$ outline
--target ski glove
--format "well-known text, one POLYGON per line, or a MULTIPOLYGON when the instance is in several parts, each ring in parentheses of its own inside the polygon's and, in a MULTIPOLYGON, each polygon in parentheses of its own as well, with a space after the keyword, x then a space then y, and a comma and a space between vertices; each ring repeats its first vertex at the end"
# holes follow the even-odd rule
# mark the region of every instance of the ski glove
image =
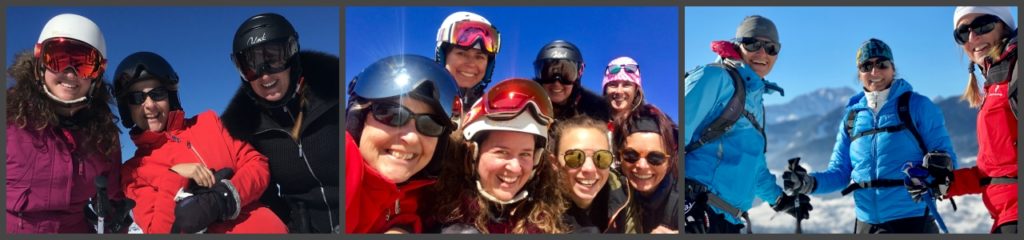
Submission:
POLYGON ((215 184, 209 188, 193 188, 192 195, 178 200, 175 207, 175 219, 171 229, 172 233, 195 233, 203 231, 211 224, 218 221, 233 220, 238 216, 240 209, 240 205, 239 196, 237 190, 229 179, 234 172, 230 169, 223 169, 218 171, 214 174, 217 180, 215 184))
POLYGON ((933 188, 933 193, 936 198, 946 198, 948 194, 949 188, 953 181, 953 160, 948 153, 941 151, 932 151, 924 156, 922 165, 927 171, 929 175, 933 178, 929 186, 933 188))
POLYGON ((787 170, 783 173, 782 177, 784 181, 784 190, 786 195, 803 194, 808 194, 814 191, 816 187, 816 179, 808 174, 806 169, 799 165, 800 157, 788 159, 788 165, 787 170))
POLYGON ((787 195, 782 194, 778 197, 775 202, 772 208, 777 212, 784 212, 797 218, 802 219, 809 219, 809 212, 814 209, 810 203, 810 198, 805 194, 799 194, 795 196, 787 195), (796 207, 796 201, 798 198, 800 202, 798 207, 796 207))
MULTIPOLYGON (((133 200, 125 198, 123 201, 110 200, 106 207, 107 209, 104 224, 105 232, 110 233, 127 233, 128 227, 133 223, 133 219, 129 215, 129 213, 136 204, 133 200)), ((98 215, 94 209, 100 207, 95 203, 95 199, 90 199, 89 203, 84 206, 84 213, 86 216, 86 220, 95 228, 98 223, 98 215)))
POLYGON ((920 202, 929 189, 928 182, 929 173, 927 169, 920 165, 910 162, 906 162, 903 167, 903 173, 905 174, 904 183, 910 195, 915 202, 920 202))

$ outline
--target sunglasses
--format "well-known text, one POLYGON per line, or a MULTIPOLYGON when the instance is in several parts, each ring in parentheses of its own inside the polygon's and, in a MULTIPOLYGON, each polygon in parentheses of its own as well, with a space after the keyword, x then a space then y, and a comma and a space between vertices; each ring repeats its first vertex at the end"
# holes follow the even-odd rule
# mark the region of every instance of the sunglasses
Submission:
POLYGON ((412 119, 416 118, 416 130, 423 135, 433 137, 440 137, 444 132, 445 126, 434 120, 432 114, 415 114, 407 108, 398 104, 387 103, 374 104, 369 108, 374 119, 389 126, 398 128, 405 125, 412 119))
POLYGON ((1002 21, 999 18, 993 15, 985 15, 975 19, 972 23, 960 25, 954 30, 954 38, 959 45, 963 45, 969 40, 969 36, 972 31, 976 36, 986 34, 992 31, 995 27, 997 22, 1002 21))
POLYGON ((775 56, 779 53, 781 47, 779 43, 774 42, 770 41, 761 40, 754 38, 742 38, 739 42, 742 47, 748 52, 755 52, 763 48, 768 55, 775 56))
MULTIPOLYGON (((576 168, 581 168, 584 164, 587 157, 585 151, 580 149, 568 149, 563 154, 563 158, 566 167, 575 169, 576 168)), ((596 150, 591 156, 595 166, 599 169, 608 169, 613 161, 613 156, 611 152, 606 150, 596 150)))
POLYGON ((232 55, 237 68, 245 81, 253 81, 264 75, 279 73, 289 69, 290 65, 289 63, 292 58, 298 51, 298 45, 294 38, 288 38, 290 39, 267 42, 238 52, 232 55))
POLYGON ((636 163, 642 158, 646 159, 648 163, 652 165, 659 166, 666 162, 670 155, 659 151, 654 151, 648 152, 643 156, 637 151, 631 148, 627 148, 621 151, 621 156, 622 160, 632 164, 636 163))
POLYGON ((538 82, 542 84, 547 84, 557 82, 564 85, 572 85, 579 76, 579 65, 574 61, 563 59, 551 59, 545 61, 540 69, 538 82))
POLYGON ((635 64, 621 64, 617 65, 610 65, 606 67, 606 75, 612 75, 617 74, 623 70, 627 73, 632 73, 634 74, 638 72, 639 68, 639 66, 635 64))
POLYGON ((892 64, 890 60, 885 60, 883 61, 869 61, 865 62, 859 66, 859 68, 860 72, 865 73, 871 72, 871 71, 875 69, 882 70, 887 70, 892 68, 892 64))
POLYGON ((140 105, 145 102, 147 97, 155 101, 160 101, 165 100, 169 97, 170 91, 163 87, 156 87, 147 92, 139 91, 131 91, 126 93, 123 97, 129 104, 134 105, 140 105))
POLYGON ((36 46, 36 53, 46 70, 56 73, 62 73, 69 69, 73 70, 76 75, 81 78, 92 79, 99 78, 105 67, 106 61, 100 52, 86 43, 74 39, 58 37, 46 40, 36 46))

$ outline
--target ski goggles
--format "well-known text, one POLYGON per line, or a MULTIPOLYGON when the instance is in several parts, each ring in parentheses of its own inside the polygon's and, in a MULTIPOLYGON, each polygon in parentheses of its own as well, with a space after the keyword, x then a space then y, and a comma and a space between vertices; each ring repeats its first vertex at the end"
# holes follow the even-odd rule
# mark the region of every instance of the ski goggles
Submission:
POLYGON ((139 91, 131 91, 126 93, 123 97, 130 105, 140 105, 145 102, 147 97, 155 101, 162 101, 168 98, 170 94, 170 90, 163 87, 156 87, 147 92, 139 91))
POLYGON ((892 68, 892 64, 891 61, 887 60, 884 60, 880 61, 867 61, 863 63, 859 66, 859 71, 863 73, 868 73, 875 69, 883 70, 887 70, 892 68))
POLYGON ((542 84, 547 84, 556 82, 556 81, 564 85, 570 85, 574 83, 579 76, 579 64, 574 61, 565 59, 550 59, 544 61, 537 76, 539 76, 538 82, 542 84))
POLYGON ((415 114, 407 108, 398 104, 387 102, 389 103, 376 103, 370 106, 370 112, 374 119, 389 126, 398 128, 403 126, 408 123, 412 118, 416 120, 415 128, 418 132, 426 136, 433 137, 439 137, 444 133, 445 127, 439 121, 435 121, 434 114, 415 114))
POLYGON ((497 29, 490 25, 482 22, 470 21, 460 21, 452 24, 450 28, 449 35, 446 42, 454 45, 479 49, 491 54, 496 54, 500 47, 500 34, 497 29))
POLYGON ((46 70, 56 73, 61 73, 71 69, 79 78, 94 79, 99 78, 105 68, 106 61, 98 50, 85 42, 69 38, 58 37, 48 39, 36 45, 36 55, 46 70))
POLYGON ((299 50, 298 45, 294 38, 289 38, 285 40, 269 41, 237 52, 232 55, 237 68, 245 81, 252 81, 262 76, 262 75, 279 73, 290 68, 290 60, 299 50))
POLYGON ((652 151, 648 152, 644 155, 642 155, 636 150, 632 148, 625 148, 620 155, 623 161, 633 164, 637 163, 641 158, 646 159, 648 163, 655 166, 659 166, 665 163, 671 155, 658 151, 652 151))
POLYGON ((763 48, 768 55, 775 56, 778 54, 781 48, 780 44, 775 42, 762 40, 754 38, 739 38, 739 44, 748 52, 755 52, 763 48))
POLYGON ((954 31, 954 38, 959 45, 963 45, 969 40, 969 36, 972 31, 976 36, 986 34, 992 31, 995 27, 997 22, 1001 21, 999 18, 993 15, 984 15, 979 17, 978 17, 972 22, 968 24, 959 25, 954 31))
MULTIPOLYGON (((581 168, 584 164, 587 158, 585 151, 580 149, 568 149, 563 154, 563 158, 566 167, 575 169, 576 168, 581 168)), ((613 156, 611 152, 607 150, 598 150, 593 152, 591 158, 595 166, 599 169, 608 169, 613 161, 613 156)))
POLYGON ((530 108, 531 114, 540 124, 549 125, 553 122, 553 107, 549 98, 545 90, 537 83, 529 80, 516 78, 503 81, 493 87, 486 94, 483 98, 481 103, 483 106, 479 108, 475 107, 468 113, 465 122, 468 123, 473 122, 482 117, 486 117, 490 119, 499 121, 510 120, 518 116, 530 108))

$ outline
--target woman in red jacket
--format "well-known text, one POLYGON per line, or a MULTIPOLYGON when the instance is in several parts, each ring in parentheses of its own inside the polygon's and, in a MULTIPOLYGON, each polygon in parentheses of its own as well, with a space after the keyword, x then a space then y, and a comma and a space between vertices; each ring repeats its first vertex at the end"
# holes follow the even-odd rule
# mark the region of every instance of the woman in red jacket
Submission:
POLYGON ((379 60, 366 68, 349 83, 349 99, 346 116, 346 193, 345 197, 346 233, 418 233, 423 231, 423 221, 419 214, 420 196, 427 187, 434 184, 442 159, 450 154, 446 150, 449 135, 457 125, 450 118, 453 112, 462 112, 455 83, 450 74, 440 65, 425 57, 413 55, 398 55, 379 60))
POLYGON ((267 160, 248 144, 230 137, 213 111, 208 111, 190 119, 185 118, 177 95, 178 77, 169 64, 159 55, 148 52, 137 52, 125 58, 119 65, 115 73, 114 91, 124 127, 129 128, 131 138, 138 148, 134 156, 123 165, 121 182, 126 196, 138 202, 134 212, 135 220, 145 233, 193 233, 198 232, 221 233, 286 233, 287 229, 278 217, 266 207, 256 202, 269 183, 267 160), (214 172, 230 168, 235 173, 222 179, 214 178, 214 172))
POLYGON ((954 181, 949 190, 949 197, 966 194, 982 194, 983 200, 994 221, 990 231, 994 233, 1017 233, 1018 205, 1018 165, 1017 140, 1018 140, 1016 108, 1017 52, 1017 29, 1009 7, 957 7, 954 14, 954 38, 971 60, 969 85, 963 96, 974 107, 981 107, 977 120, 977 136, 979 148, 976 167, 956 170, 954 174, 954 181), (974 65, 979 67, 985 79, 984 88, 985 93, 983 101, 979 93, 974 72, 974 65))

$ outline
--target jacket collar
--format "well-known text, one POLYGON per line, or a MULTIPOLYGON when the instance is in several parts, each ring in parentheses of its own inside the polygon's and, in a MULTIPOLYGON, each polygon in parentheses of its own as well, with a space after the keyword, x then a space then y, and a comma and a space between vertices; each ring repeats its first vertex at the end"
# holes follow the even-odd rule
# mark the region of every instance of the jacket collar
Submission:
POLYGON ((167 121, 164 131, 156 132, 144 131, 137 127, 132 128, 129 133, 132 140, 139 148, 154 148, 170 140, 177 142, 180 141, 176 135, 184 130, 186 126, 184 116, 184 112, 181 110, 176 110, 168 112, 167 121))

